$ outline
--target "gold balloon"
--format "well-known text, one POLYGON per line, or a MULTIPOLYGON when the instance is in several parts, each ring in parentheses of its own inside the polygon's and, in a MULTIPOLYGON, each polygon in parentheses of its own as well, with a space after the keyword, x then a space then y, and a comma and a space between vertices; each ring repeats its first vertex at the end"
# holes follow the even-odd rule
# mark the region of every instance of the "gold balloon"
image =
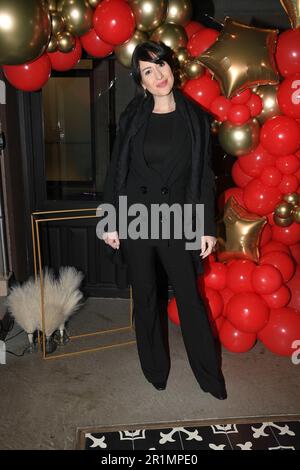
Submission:
POLYGON ((169 23, 165 23, 156 29, 151 33, 150 39, 157 42, 161 41, 175 51, 182 47, 186 47, 188 39, 185 29, 181 25, 177 25, 169 23))
POLYGON ((247 211, 246 209, 239 205, 235 198, 232 195, 225 204, 223 217, 219 220, 218 227, 218 242, 217 257, 220 262, 227 261, 234 259, 246 259, 258 262, 260 257, 259 246, 260 237, 263 229, 267 221, 267 217, 261 217, 247 211))
POLYGON ((290 217, 293 207, 292 205, 287 202, 282 202, 276 206, 274 212, 275 216, 277 217, 286 219, 286 218, 290 217))
POLYGON ((291 24, 292 28, 296 28, 300 27, 300 0, 280 0, 282 5, 287 13, 289 17, 291 24))
POLYGON ((263 107, 262 112, 255 118, 262 124, 267 120, 275 116, 282 114, 278 103, 277 96, 278 86, 270 85, 264 85, 266 86, 261 86, 256 89, 255 93, 261 98, 263 103, 263 107))
POLYGON ((292 211, 292 215, 293 219, 296 223, 300 223, 300 206, 294 206, 292 211))
POLYGON ((95 8, 100 4, 101 0, 88 0, 89 5, 93 8, 95 8))
POLYGON ((51 17, 52 31, 52 35, 57 35, 57 34, 62 32, 64 28, 65 25, 63 17, 58 13, 56 12, 52 12, 51 17))
POLYGON ((298 193, 288 193, 283 196, 284 201, 288 202, 289 203, 294 206, 299 204, 299 201, 300 197, 298 193))
POLYGON ((217 135, 219 131, 219 128, 222 123, 221 121, 214 120, 211 124, 211 132, 215 135, 217 135))
POLYGON ((144 33, 140 31, 135 31, 134 35, 126 42, 123 44, 115 47, 114 50, 117 59, 120 63, 126 67, 131 67, 131 63, 132 55, 137 45, 147 40, 147 35, 144 33))
POLYGON ((247 154, 255 148, 259 144, 260 127, 256 119, 252 119, 244 124, 240 125, 235 125, 228 121, 224 121, 220 126, 218 135, 220 144, 225 151, 227 153, 234 156, 241 156, 247 154))
POLYGON ((128 2, 132 10, 135 17, 136 25, 136 29, 145 32, 152 31, 162 24, 165 20, 167 10, 168 0, 129 0, 128 2))
POLYGON ((188 78, 185 73, 182 69, 180 69, 178 75, 179 84, 179 88, 183 87, 186 82, 187 82, 188 78))
POLYGON ((46 49, 51 35, 51 25, 48 5, 38 0, 1 0, 0 5, 0 64, 5 65, 17 65, 32 61, 42 55, 46 49))
POLYGON ((66 31, 57 35, 58 50, 61 52, 66 53, 70 52, 74 49, 76 42, 75 38, 70 32, 66 31))
POLYGON ((94 11, 85 0, 59 0, 58 2, 57 9, 61 14, 64 18, 67 30, 74 35, 80 36, 86 33, 92 28, 93 24, 93 17, 94 11))
POLYGON ((52 53, 57 51, 58 45, 57 37, 52 35, 49 42, 47 49, 47 52, 52 53))
POLYGON ((189 55, 187 49, 184 47, 180 47, 176 52, 176 56, 179 62, 180 66, 184 66, 188 60, 189 59, 189 55))
POLYGON ((204 72, 204 67, 196 60, 198 59, 191 59, 186 64, 185 63, 184 70, 186 74, 189 79, 194 79, 198 78, 202 76, 204 72))
POLYGON ((224 95, 230 98, 234 95, 248 88, 259 85, 276 84, 279 82, 279 75, 276 68, 274 55, 278 31, 273 29, 267 29, 252 27, 236 21, 226 16, 224 27, 215 43, 202 54, 199 56, 199 60, 211 71, 219 82, 224 95))
POLYGON ((192 14, 192 6, 190 0, 169 0, 168 5, 167 16, 165 22, 177 24, 184 26, 191 20, 192 14))
POLYGON ((282 218, 275 215, 273 215, 273 219, 276 225, 283 227, 285 227, 290 226, 293 222, 293 218, 294 217, 290 216, 286 218, 282 218))
POLYGON ((55 12, 57 9, 57 0, 48 0, 49 7, 49 11, 51 12, 55 12))

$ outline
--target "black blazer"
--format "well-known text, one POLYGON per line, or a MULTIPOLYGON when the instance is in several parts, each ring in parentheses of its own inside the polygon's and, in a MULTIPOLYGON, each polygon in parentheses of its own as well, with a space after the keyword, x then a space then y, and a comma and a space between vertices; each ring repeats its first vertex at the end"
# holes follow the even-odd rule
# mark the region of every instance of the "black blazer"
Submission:
MULTIPOLYGON (((154 107, 154 100, 151 94, 146 97, 139 95, 132 99, 120 116, 118 129, 113 149, 111 161, 107 171, 104 187, 103 202, 113 204, 116 208, 118 215, 118 196, 122 194, 128 195, 128 205, 132 202, 142 202, 147 205, 151 203, 155 193, 155 202, 171 204, 175 202, 193 203, 193 208, 196 203, 204 203, 204 235, 216 236, 215 209, 215 177, 211 167, 211 145, 210 116, 195 103, 178 89, 173 90, 176 106, 186 123, 190 132, 191 140, 192 156, 189 174, 185 176, 184 185, 182 180, 183 174, 183 164, 184 160, 180 154, 176 155, 171 165, 167 167, 161 177, 161 182, 158 178, 154 178, 153 170, 146 163, 143 157, 143 151, 140 140, 136 139, 136 135, 146 123, 150 116, 154 107), (142 154, 140 159, 132 159, 133 152, 131 147, 138 142, 139 147, 134 149, 142 154)), ((115 250, 106 244, 106 251, 114 263, 118 264, 127 263, 121 250, 115 250)), ((199 255, 200 251, 200 246, 198 250, 193 250, 198 263, 197 271, 202 272, 199 255)), ((120 249, 123 244, 120 240, 120 249)))

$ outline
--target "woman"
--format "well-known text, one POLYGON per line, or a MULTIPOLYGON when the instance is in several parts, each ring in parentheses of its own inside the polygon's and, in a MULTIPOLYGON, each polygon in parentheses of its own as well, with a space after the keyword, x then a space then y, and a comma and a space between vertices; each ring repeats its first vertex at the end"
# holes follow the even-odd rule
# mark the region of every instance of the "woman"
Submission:
POLYGON ((124 215, 120 196, 127 196, 127 207, 136 208, 135 203, 149 211, 138 220, 144 230, 141 236, 137 237, 137 226, 129 212, 128 235, 121 237, 119 231, 120 221, 116 220, 102 236, 109 249, 122 254, 128 267, 132 289, 137 346, 142 369, 145 376, 158 390, 165 390, 170 367, 168 349, 165 345, 158 312, 157 285, 155 262, 160 259, 175 293, 183 338, 190 365, 201 388, 219 399, 227 398, 224 379, 220 367, 215 344, 206 309, 197 289, 197 274, 203 272, 201 259, 207 258, 216 245, 216 229, 214 221, 214 196, 215 188, 214 175, 210 167, 210 129, 208 116, 176 87, 175 67, 171 49, 162 43, 147 41, 137 46, 132 57, 132 77, 145 93, 135 97, 121 115, 115 144, 104 187, 104 202, 112 204, 119 215, 124 215), (193 237, 175 235, 181 221, 192 230, 197 243, 198 213, 195 208, 204 203, 204 225, 201 218, 203 234, 196 247, 186 249, 186 242, 193 237), (149 223, 149 215, 154 206, 161 204, 170 207, 175 203, 180 214, 175 223, 166 216, 152 217, 149 223), (179 210, 188 204, 193 210, 186 219, 179 210), (161 234, 165 222, 169 222, 170 234, 166 237, 161 234), (149 226, 160 231, 153 236, 149 226))

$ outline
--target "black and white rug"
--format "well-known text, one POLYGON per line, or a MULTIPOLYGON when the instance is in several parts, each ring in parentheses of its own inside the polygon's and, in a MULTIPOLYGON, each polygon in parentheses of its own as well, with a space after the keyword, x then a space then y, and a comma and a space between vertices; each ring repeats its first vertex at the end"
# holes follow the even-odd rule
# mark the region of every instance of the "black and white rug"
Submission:
POLYGON ((78 429, 77 434, 77 449, 100 450, 122 450, 126 451, 139 450, 233 450, 300 450, 300 416, 291 416, 284 419, 276 416, 274 420, 253 418, 252 422, 247 418, 245 423, 238 419, 231 423, 225 422, 205 423, 201 421, 168 423, 153 425, 140 425, 121 427, 92 428, 78 429))

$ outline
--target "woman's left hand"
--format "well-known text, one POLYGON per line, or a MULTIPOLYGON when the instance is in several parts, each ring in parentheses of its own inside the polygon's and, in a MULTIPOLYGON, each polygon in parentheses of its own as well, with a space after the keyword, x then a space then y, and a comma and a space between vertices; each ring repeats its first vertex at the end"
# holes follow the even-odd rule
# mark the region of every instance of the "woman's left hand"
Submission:
POLYGON ((200 255, 203 259, 211 254, 215 247, 217 243, 217 238, 212 236, 202 236, 201 239, 201 250, 200 255))

